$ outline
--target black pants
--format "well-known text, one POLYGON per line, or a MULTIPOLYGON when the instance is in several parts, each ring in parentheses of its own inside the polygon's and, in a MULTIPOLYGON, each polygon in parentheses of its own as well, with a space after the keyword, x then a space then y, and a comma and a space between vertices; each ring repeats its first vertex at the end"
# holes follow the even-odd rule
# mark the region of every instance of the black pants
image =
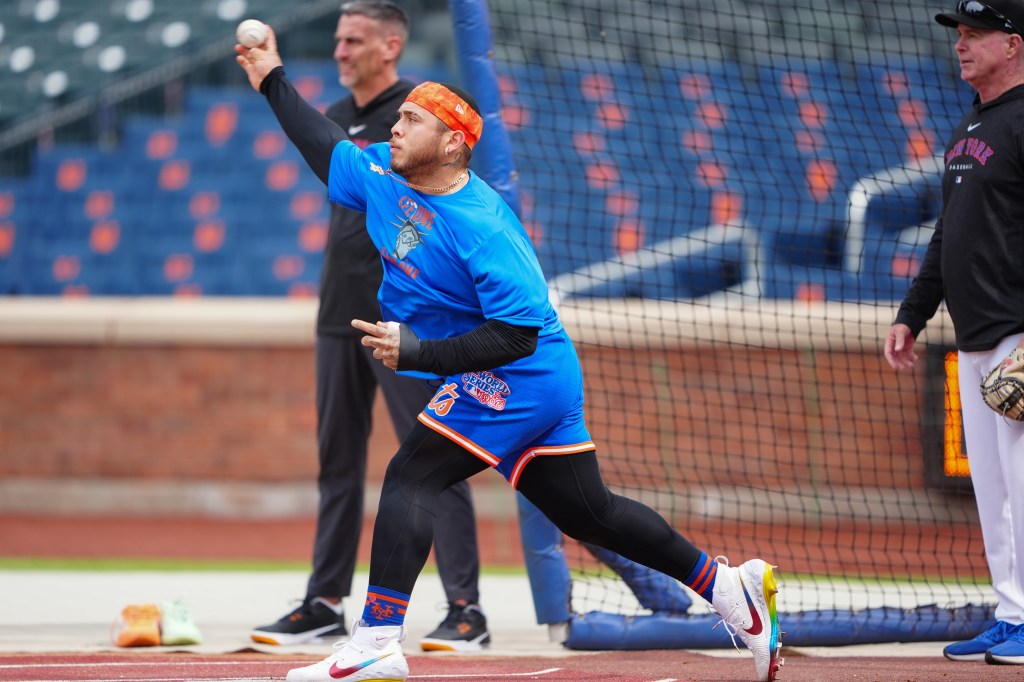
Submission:
MULTIPOLYGON (((568 536, 603 547, 681 581, 687 578, 697 562, 701 552, 649 507, 609 491, 602 481, 595 452, 572 455, 535 457, 526 467, 519 481, 518 490, 568 536)), ((435 532, 443 528, 439 515, 441 492, 488 468, 487 464, 443 436, 417 422, 402 444, 387 470, 373 536, 370 576, 371 585, 410 594, 427 558, 435 532)))
MULTIPOLYGON (((307 596, 349 596, 363 520, 368 441, 372 428, 372 411, 377 385, 381 387, 396 432, 401 440, 417 423, 416 417, 436 391, 427 382, 397 375, 372 357, 372 350, 362 346, 357 336, 341 337, 318 336, 316 344, 316 395, 320 468, 318 483, 320 497, 313 554, 313 571, 308 582, 307 596)), ((462 482, 446 491, 435 503, 439 521, 435 540, 435 556, 447 599, 479 602, 479 561, 475 517, 468 483, 462 482)))

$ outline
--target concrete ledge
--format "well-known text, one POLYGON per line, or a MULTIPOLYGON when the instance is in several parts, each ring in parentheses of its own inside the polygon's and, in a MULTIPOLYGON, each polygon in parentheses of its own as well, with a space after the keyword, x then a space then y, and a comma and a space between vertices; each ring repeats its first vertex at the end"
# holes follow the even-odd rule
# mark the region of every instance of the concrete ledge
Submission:
POLYGON ((180 299, 168 297, 138 298, 9 298, 0 298, 0 343, 131 345, 136 344, 172 345, 180 344, 264 346, 309 346, 313 345, 318 301, 314 299, 262 298, 222 298, 180 299))
MULTIPOLYGON (((0 514, 35 516, 131 514, 136 517, 207 517, 229 519, 267 519, 315 516, 319 497, 316 482, 262 483, 241 481, 105 479, 101 478, 12 478, 0 479, 0 514)), ((503 480, 479 480, 472 487, 476 516, 492 520, 518 518, 514 494, 503 480)), ((380 483, 370 481, 366 487, 364 509, 368 517, 375 514, 379 503, 380 483)))
MULTIPOLYGON (((789 301, 766 299, 723 299, 719 301, 676 302, 641 299, 585 299, 559 305, 560 316, 573 339, 579 344, 631 348, 684 348, 730 344, 764 348, 801 349, 805 348, 878 351, 897 310, 892 304, 871 304, 789 301)), ((168 345, 185 344, 261 346, 311 346, 314 340, 318 299, 260 298, 212 298, 184 299, 161 297, 72 299, 55 297, 0 297, 0 343, 141 345, 146 344, 168 345)), ((953 343, 952 325, 943 309, 922 336, 922 341, 953 343)))
MULTIPOLYGON (((191 516, 236 519, 264 519, 315 516, 318 496, 315 483, 263 483, 227 481, 8 478, 0 481, 0 514, 29 515, 106 515, 126 513, 141 517, 191 516)), ((765 510, 770 508, 774 523, 815 524, 823 522, 899 520, 910 523, 977 524, 975 505, 951 505, 942 493, 927 490, 823 488, 815 490, 759 490, 747 488, 703 486, 674 491, 631 491, 630 496, 657 509, 685 509, 687 514, 700 518, 757 523, 765 510)), ((517 517, 515 494, 502 480, 474 479, 473 492, 476 513, 481 519, 501 520, 517 517)), ((369 516, 375 515, 379 500, 379 483, 372 482, 366 486, 365 512, 369 516)))

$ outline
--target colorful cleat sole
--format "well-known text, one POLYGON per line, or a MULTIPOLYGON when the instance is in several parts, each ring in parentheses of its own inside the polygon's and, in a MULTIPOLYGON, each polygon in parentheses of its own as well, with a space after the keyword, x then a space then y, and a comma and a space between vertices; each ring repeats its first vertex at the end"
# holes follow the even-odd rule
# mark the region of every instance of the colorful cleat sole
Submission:
POLYGON ((776 596, 778 592, 778 587, 773 566, 766 564, 763 579, 763 594, 767 607, 771 624, 770 647, 770 658, 768 675, 767 679, 771 681, 776 680, 778 672, 784 661, 780 656, 782 633, 780 632, 776 601, 776 596))

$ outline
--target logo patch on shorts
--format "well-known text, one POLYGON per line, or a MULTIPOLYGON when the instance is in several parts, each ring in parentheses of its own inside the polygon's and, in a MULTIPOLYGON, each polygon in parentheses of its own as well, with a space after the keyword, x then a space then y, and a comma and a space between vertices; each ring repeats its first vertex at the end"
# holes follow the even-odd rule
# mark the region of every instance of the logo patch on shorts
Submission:
POLYGON ((507 397, 512 392, 506 383, 492 374, 489 370, 482 372, 467 372, 462 375, 462 381, 466 393, 475 398, 482 404, 499 411, 504 410, 507 397))

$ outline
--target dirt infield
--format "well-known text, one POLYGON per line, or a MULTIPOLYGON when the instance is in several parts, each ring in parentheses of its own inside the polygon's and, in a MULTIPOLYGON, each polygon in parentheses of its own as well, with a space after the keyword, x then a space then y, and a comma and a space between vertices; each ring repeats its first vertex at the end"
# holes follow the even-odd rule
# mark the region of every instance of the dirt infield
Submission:
MULTIPOLYGON (((0 552, 4 557, 135 558, 222 560, 308 561, 313 519, 270 522, 197 520, 54 518, 0 518, 0 552)), ((419 655, 413 641, 406 644, 411 670, 410 680, 477 680, 483 682, 525 679, 555 682, 670 682, 754 679, 753 665, 745 652, 640 651, 583 653, 542 646, 531 647, 517 655, 458 656, 445 654, 419 655)), ((288 670, 317 660, 324 656, 284 651, 278 654, 222 648, 218 653, 74 650, 74 641, 57 639, 58 646, 44 650, 10 647, 0 653, 0 680, 25 682, 125 680, 156 682, 186 680, 213 682, 249 680, 282 680, 288 670)), ((1024 680, 1024 667, 989 666, 983 663, 952 663, 942 658, 937 644, 922 654, 898 647, 848 647, 829 649, 784 648, 780 682, 808 682, 853 680, 872 682, 977 682, 985 680, 1024 680)), ((484 565, 522 565, 517 543, 505 538, 506 527, 493 532, 481 532, 484 565)), ((80 580, 66 587, 77 598, 94 583, 80 580)), ((91 608, 100 623, 117 612, 111 608, 91 608)), ((247 625, 232 630, 230 642, 244 643, 247 625)), ((49 619, 56 613, 52 605, 26 617, 49 619)), ((93 627, 82 641, 97 642, 103 634, 93 627)), ((7 631, 32 638, 30 629, 12 626, 7 631)), ((509 626, 501 617, 495 616, 496 626, 509 626)), ((216 606, 197 602, 197 609, 216 606)))
MULTIPOLYGON (((752 680, 753 670, 749 659, 712 657, 689 652, 654 651, 650 652, 606 652, 561 658, 496 658, 484 656, 410 656, 411 680, 472 680, 490 682, 520 679, 547 682, 670 682, 752 680)), ((276 656, 256 653, 227 656, 203 656, 188 654, 69 654, 0 656, 0 680, 27 682, 93 682, 113 680, 148 682, 192 681, 197 682, 218 682, 248 680, 282 680, 289 669, 310 663, 310 657, 276 656)), ((1024 680, 1024 668, 988 666, 983 663, 952 663, 941 660, 882 658, 821 658, 803 657, 790 653, 779 682, 819 682, 823 680, 854 680, 872 682, 977 682, 981 680, 1024 680)))

